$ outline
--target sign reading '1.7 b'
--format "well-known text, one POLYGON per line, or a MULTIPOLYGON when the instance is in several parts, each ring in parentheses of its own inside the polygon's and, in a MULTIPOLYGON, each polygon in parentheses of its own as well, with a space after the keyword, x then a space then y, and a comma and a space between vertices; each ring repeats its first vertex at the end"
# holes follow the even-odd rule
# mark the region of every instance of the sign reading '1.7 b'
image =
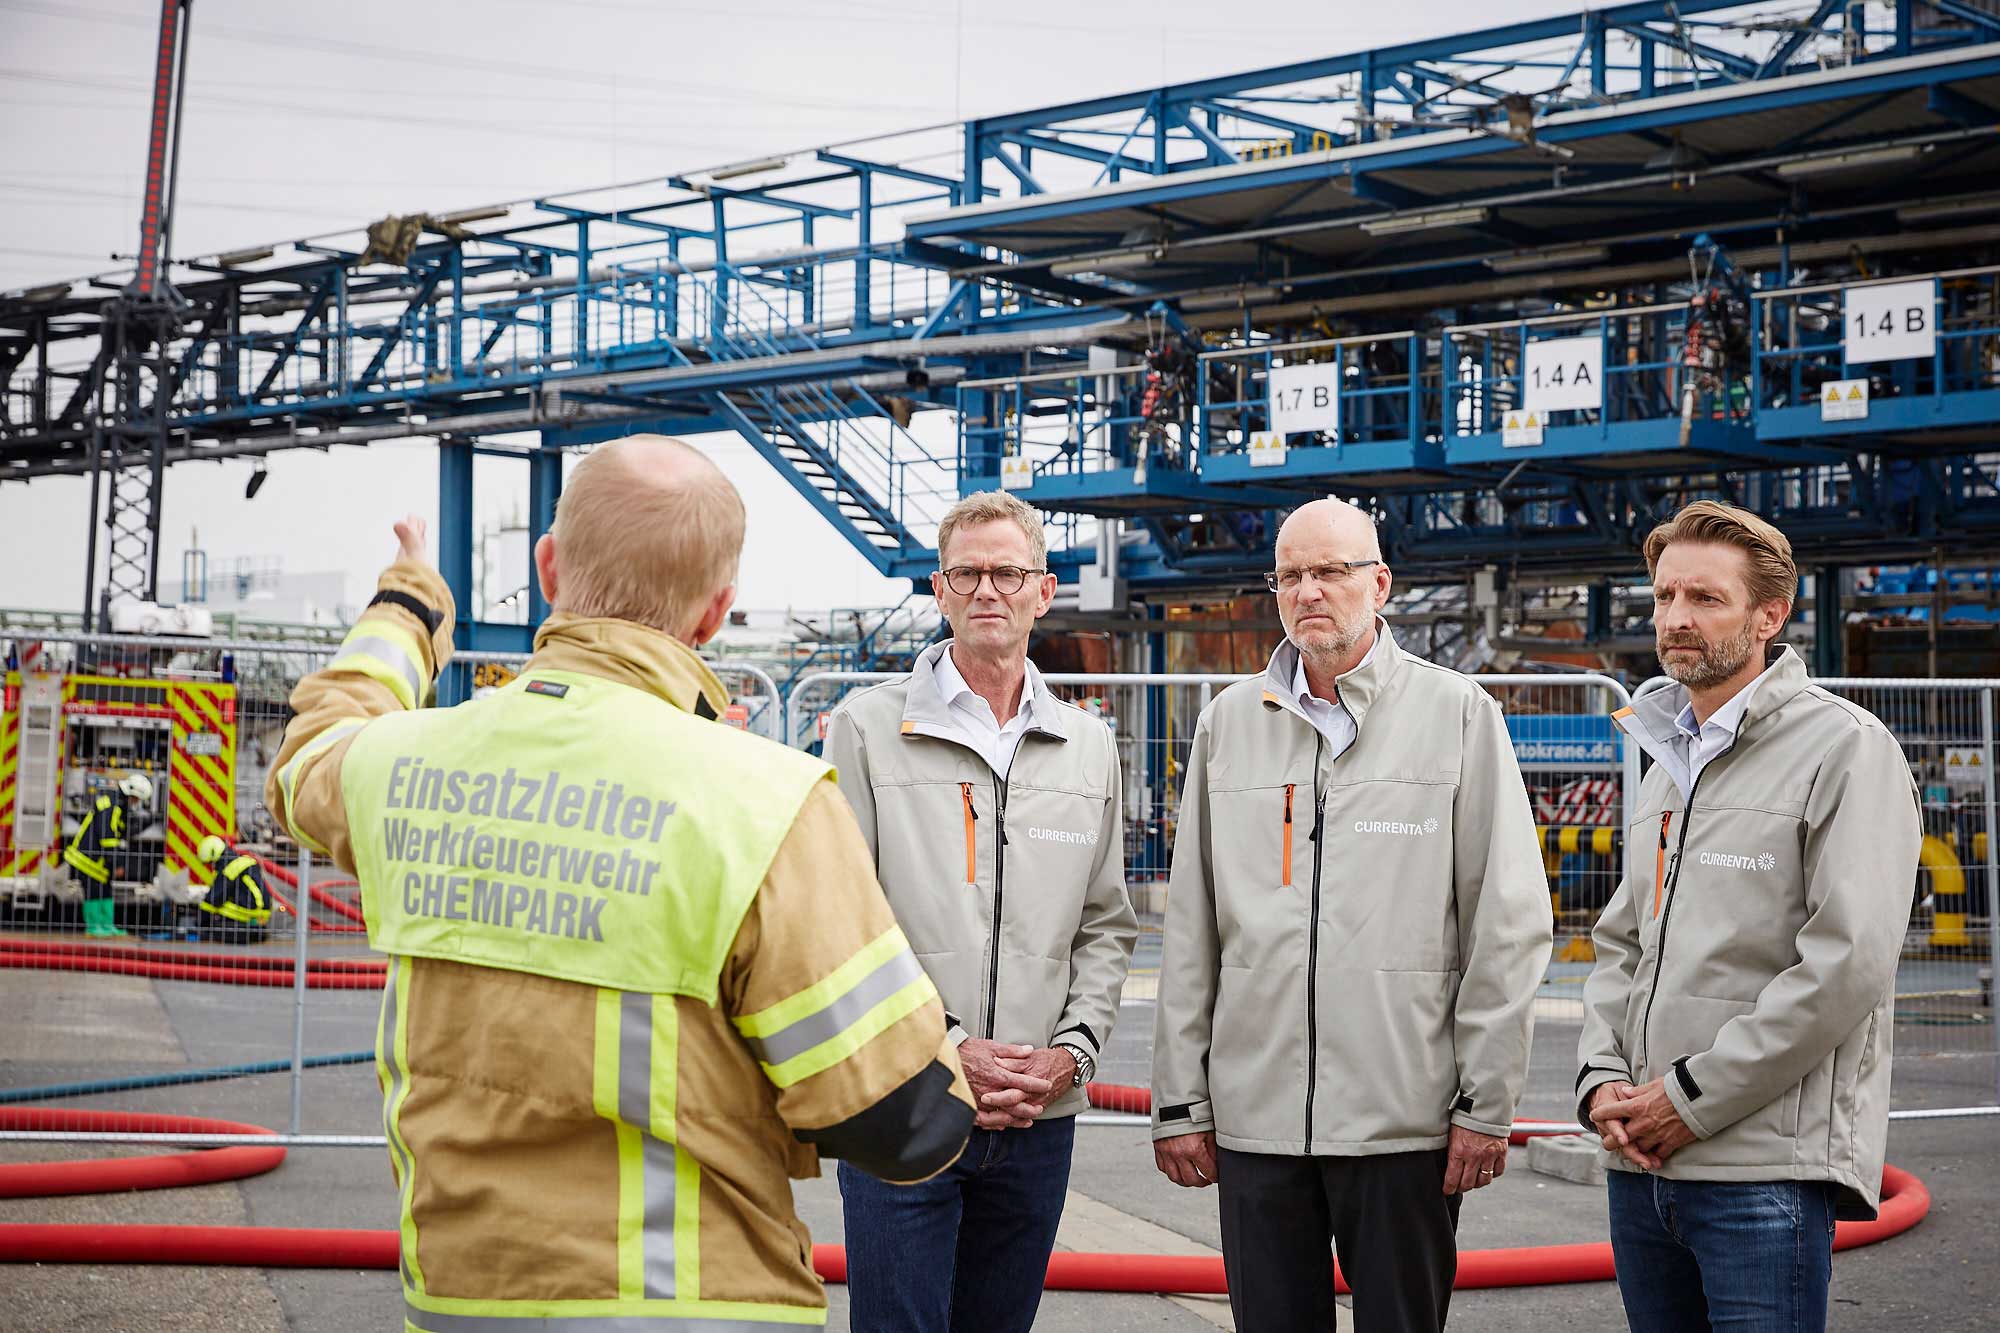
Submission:
POLYGON ((1936 350, 1936 279, 1848 287, 1843 292, 1843 337, 1846 360, 1849 364, 1932 357, 1936 350))
POLYGON ((1603 402, 1603 339, 1594 335, 1533 341, 1526 344, 1523 366, 1523 409, 1539 414, 1560 410, 1601 409, 1603 402))
POLYGON ((1335 362, 1272 367, 1269 372, 1269 394, 1270 430, 1281 438, 1288 434, 1325 431, 1338 439, 1340 364, 1335 362))

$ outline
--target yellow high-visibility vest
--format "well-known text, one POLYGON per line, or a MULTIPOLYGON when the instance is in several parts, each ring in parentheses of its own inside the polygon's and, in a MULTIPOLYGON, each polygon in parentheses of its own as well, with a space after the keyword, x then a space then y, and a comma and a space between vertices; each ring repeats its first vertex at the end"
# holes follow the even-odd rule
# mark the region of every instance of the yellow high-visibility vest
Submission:
POLYGON ((656 696, 601 677, 533 670, 488 697, 450 709, 388 714, 359 729, 340 767, 342 792, 371 945, 393 955, 377 1043, 387 1130, 402 1186, 404 1280, 409 1328, 473 1333, 545 1318, 566 1329, 761 1330, 821 1315, 797 1307, 688 1299, 694 1274, 675 1275, 675 1229, 699 1229, 701 1165, 676 1147, 675 995, 716 1005, 720 979, 740 925, 808 794, 832 769, 799 752, 692 715, 656 696), (408 958, 435 959, 541 975, 599 987, 593 1043, 595 1110, 616 1127, 620 1189, 603 1203, 618 1235, 620 1283, 615 1300, 480 1300, 428 1296, 418 1261, 409 1151, 397 1128, 400 1102, 408 1085, 408 958))

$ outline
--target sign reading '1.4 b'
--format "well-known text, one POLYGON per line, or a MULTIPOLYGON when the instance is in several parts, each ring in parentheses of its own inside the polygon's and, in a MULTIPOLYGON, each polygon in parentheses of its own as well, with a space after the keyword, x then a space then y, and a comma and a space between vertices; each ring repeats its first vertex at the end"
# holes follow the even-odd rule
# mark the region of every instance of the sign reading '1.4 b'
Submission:
POLYGON ((1844 343, 1846 360, 1849 364, 1932 357, 1936 349, 1936 280, 1928 278, 1914 281, 1850 287, 1843 291, 1844 343))
POLYGON ((1603 402, 1603 339, 1596 335, 1534 341, 1525 346, 1522 408, 1540 414, 1558 410, 1600 409, 1603 402))

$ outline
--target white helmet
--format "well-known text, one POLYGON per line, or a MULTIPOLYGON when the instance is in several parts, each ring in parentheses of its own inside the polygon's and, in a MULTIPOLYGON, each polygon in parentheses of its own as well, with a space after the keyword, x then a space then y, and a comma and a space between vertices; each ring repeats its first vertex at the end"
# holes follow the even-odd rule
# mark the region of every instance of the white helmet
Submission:
POLYGON ((118 790, 126 796, 143 803, 151 803, 154 791, 152 780, 142 773, 131 773, 119 781, 118 790))

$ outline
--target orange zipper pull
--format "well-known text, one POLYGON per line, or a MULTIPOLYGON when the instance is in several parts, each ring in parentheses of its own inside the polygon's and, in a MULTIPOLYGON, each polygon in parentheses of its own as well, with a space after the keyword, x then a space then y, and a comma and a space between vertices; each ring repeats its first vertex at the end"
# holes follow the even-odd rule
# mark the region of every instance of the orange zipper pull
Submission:
POLYGON ((968 888, 977 888, 975 823, 977 818, 972 795, 973 785, 969 782, 960 783, 964 811, 965 883, 968 888))
POLYGON ((1296 784, 1286 784, 1285 796, 1282 846, 1281 850, 1282 872, 1282 888, 1292 888, 1292 850, 1294 819, 1294 800, 1296 784))

